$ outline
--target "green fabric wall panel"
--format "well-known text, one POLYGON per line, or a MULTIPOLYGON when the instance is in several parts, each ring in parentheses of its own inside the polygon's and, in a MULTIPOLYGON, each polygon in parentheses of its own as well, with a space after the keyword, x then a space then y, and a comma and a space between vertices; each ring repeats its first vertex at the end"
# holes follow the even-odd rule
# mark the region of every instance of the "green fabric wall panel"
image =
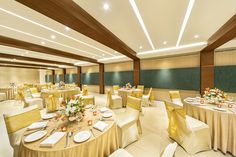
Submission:
POLYGON ((141 73, 141 78, 140 84, 146 85, 145 86, 145 87, 149 87, 165 89, 173 89, 192 90, 199 90, 200 84, 200 79, 199 81, 200 75, 200 70, 197 66, 196 68, 188 68, 168 69, 164 69, 146 70, 142 70, 141 73))
POLYGON ((215 86, 216 87, 226 92, 236 92, 236 66, 234 65, 230 66, 216 66, 214 72, 215 70, 215 76, 214 80, 215 86))
POLYGON ((65 82, 66 84, 77 83, 77 74, 66 74, 65 78, 65 82))
POLYGON ((48 83, 52 82, 52 75, 45 75, 45 82, 48 83))
POLYGON ((105 72, 105 85, 118 85, 123 86, 127 83, 130 82, 133 86, 133 71, 119 71, 121 72, 117 71, 119 72, 105 72))
POLYGON ((81 76, 81 80, 82 84, 93 85, 98 85, 99 83, 99 73, 82 73, 81 76))
POLYGON ((58 83, 63 80, 63 75, 62 74, 58 74, 54 76, 55 82, 56 83, 58 83))

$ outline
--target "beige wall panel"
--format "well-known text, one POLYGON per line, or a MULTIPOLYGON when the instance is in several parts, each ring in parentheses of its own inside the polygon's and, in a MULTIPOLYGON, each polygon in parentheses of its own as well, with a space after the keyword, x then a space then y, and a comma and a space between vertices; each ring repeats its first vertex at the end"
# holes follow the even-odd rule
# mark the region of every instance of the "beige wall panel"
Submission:
POLYGON ((117 63, 108 64, 105 64, 105 72, 109 72, 120 71, 129 71, 133 70, 133 62, 131 61, 127 62, 117 63))
POLYGON ((16 68, 0 67, 0 86, 1 88, 8 87, 9 85, 9 83, 16 83, 18 86, 18 84, 27 83, 38 83, 40 82, 39 78, 40 80, 39 74, 39 70, 35 69, 28 69, 20 68, 16 68))
POLYGON ((86 66, 82 67, 82 73, 94 73, 99 72, 99 66, 97 65, 93 66, 86 66))
POLYGON ((47 70, 46 73, 46 75, 51 75, 52 74, 52 70, 47 70))
POLYGON ((236 50, 231 50, 233 51, 220 52, 216 52, 215 55, 215 65, 217 66, 232 65, 236 65, 236 50))
POLYGON ((66 69, 66 73, 69 74, 73 74, 77 73, 77 68, 68 68, 70 69, 66 69))
POLYGON ((180 56, 165 58, 161 58, 151 59, 141 60, 141 68, 142 70, 149 69, 161 69, 178 68, 195 67, 196 67, 200 66, 200 59, 199 54, 196 54, 192 55, 180 56))
POLYGON ((61 69, 57 69, 59 70, 55 70, 55 75, 63 74, 63 70, 61 69))

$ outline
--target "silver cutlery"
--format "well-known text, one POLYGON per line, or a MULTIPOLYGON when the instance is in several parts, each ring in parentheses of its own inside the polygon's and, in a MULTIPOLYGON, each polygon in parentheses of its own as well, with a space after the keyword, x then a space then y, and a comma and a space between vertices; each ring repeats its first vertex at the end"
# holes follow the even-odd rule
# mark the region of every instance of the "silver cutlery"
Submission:
POLYGON ((24 134, 24 136, 27 136, 38 131, 40 131, 45 130, 47 126, 44 127, 33 131, 31 131, 29 132, 24 134))
POLYGON ((66 140, 64 148, 66 148, 68 145, 69 133, 69 131, 66 136, 66 140))
POLYGON ((92 128, 90 128, 90 132, 92 133, 93 137, 95 137, 95 135, 92 128))
POLYGON ((69 135, 68 139, 69 137, 68 148, 70 145, 71 138, 73 135, 73 131, 70 131, 68 137, 69 135))

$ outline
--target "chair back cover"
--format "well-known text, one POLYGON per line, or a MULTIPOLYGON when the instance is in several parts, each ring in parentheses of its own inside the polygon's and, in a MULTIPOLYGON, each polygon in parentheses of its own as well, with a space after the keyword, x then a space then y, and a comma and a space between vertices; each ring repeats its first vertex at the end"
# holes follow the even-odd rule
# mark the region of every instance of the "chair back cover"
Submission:
POLYGON ((37 88, 30 88, 31 95, 32 94, 38 93, 38 92, 37 88))
POLYGON ((110 109, 113 105, 112 96, 111 90, 109 88, 107 91, 107 104, 110 109))
POLYGON ((49 95, 47 99, 46 100, 46 111, 49 112, 53 112, 57 110, 58 109, 57 102, 55 99, 60 99, 58 98, 57 98, 53 95, 49 95))
POLYGON ((144 91, 144 85, 139 85, 138 84, 137 89, 139 89, 143 91, 144 91))
POLYGON ((172 102, 178 105, 183 106, 183 105, 179 91, 169 91, 170 98, 172 102))
POLYGON ((165 105, 168 116, 169 122, 168 128, 168 132, 170 137, 176 140, 178 140, 178 142, 182 142, 185 136, 191 132, 188 127, 186 121, 186 113, 184 109, 178 105, 175 104, 170 102, 165 101, 165 105))
POLYGON ((162 152, 160 157, 174 157, 175 152, 177 147, 177 143, 175 142, 173 143, 171 143, 168 145, 167 146, 163 151, 164 152, 162 152))
POLYGON ((23 109, 23 110, 8 114, 4 114, 4 118, 8 134, 14 133, 15 132, 19 130, 28 126, 34 122, 39 121, 41 118, 40 111, 37 105, 35 105, 28 107, 23 109))
POLYGON ((83 96, 87 96, 88 94, 88 89, 87 85, 83 85, 82 94, 83 96))

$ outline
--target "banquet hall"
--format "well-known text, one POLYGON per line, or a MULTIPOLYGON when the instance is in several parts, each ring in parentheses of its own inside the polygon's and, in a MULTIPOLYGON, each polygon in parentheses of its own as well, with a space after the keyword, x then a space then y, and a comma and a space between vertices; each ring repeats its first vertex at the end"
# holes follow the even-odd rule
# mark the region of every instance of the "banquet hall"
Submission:
POLYGON ((236 152, 236 0, 99 0, 0 0, 0 142, 0 157, 236 157, 236 152))

